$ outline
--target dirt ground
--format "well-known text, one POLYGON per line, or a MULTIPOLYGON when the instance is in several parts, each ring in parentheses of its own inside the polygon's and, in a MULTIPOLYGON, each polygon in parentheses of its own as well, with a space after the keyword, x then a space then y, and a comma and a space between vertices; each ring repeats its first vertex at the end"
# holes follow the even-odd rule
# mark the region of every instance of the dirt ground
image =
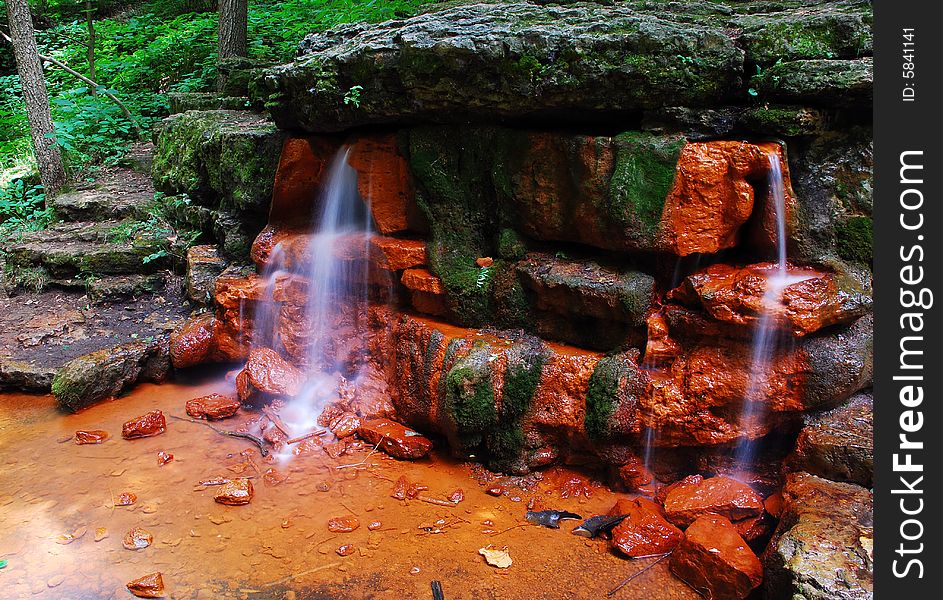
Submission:
MULTIPOLYGON (((156 570, 163 573, 167 597, 175 599, 371 599, 432 598, 431 581, 441 581, 445 599, 514 599, 601 598, 625 578, 648 567, 654 559, 626 560, 610 552, 606 543, 571 535, 575 521, 566 521, 556 530, 527 524, 524 517, 528 505, 573 511, 585 517, 607 512, 619 495, 577 473, 557 468, 508 486, 506 494, 495 498, 484 491, 496 483, 479 467, 455 462, 439 454, 417 462, 400 462, 364 447, 333 459, 315 443, 299 456, 289 452, 263 459, 248 441, 220 435, 203 425, 168 419, 166 434, 130 441, 120 438, 122 422, 157 408, 169 415, 184 415, 185 400, 212 392, 231 393, 233 385, 219 374, 205 381, 137 387, 130 395, 71 415, 60 414, 49 396, 0 395, 0 565, 0 597, 40 599, 131 598, 125 583, 156 570), (218 488, 199 482, 218 477, 251 477, 256 495, 248 506, 224 506, 213 501, 218 488), (429 488, 421 494, 432 501, 392 499, 394 483, 402 476, 429 488), (153 544, 139 551, 124 549, 122 539, 132 527, 143 527, 153 534, 153 544), (488 565, 478 550, 488 546, 507 550, 513 562, 506 570, 488 565), (76 445, 71 438, 78 429, 104 429, 111 437, 101 445, 76 445), (332 517, 355 515, 361 525, 351 533, 330 533, 327 524, 332 517), (460 488, 465 499, 454 507, 434 504, 460 488), (137 502, 130 506, 114 506, 122 492, 136 493, 137 502), (158 451, 173 453, 173 461, 159 467, 158 451), (339 546, 352 544, 352 554, 340 557, 339 546)), ((696 598, 695 594, 668 573, 666 560, 650 568, 612 597, 657 600, 696 598)), ((232 430, 255 415, 242 411, 218 426, 232 430)))

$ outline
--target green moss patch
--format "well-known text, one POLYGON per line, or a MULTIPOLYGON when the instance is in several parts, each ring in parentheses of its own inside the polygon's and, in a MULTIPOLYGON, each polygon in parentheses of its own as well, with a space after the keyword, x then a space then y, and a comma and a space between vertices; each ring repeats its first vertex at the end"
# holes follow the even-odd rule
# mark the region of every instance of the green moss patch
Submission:
POLYGON ((629 132, 617 135, 616 163, 610 183, 609 203, 603 209, 608 220, 627 228, 638 222, 650 233, 657 233, 666 198, 673 184, 677 165, 681 150, 685 143, 684 138, 679 136, 657 136, 641 132, 629 132))
POLYGON ((871 217, 863 216, 853 216, 835 224, 836 245, 839 255, 846 260, 867 263, 871 263, 873 256, 873 221, 871 217))

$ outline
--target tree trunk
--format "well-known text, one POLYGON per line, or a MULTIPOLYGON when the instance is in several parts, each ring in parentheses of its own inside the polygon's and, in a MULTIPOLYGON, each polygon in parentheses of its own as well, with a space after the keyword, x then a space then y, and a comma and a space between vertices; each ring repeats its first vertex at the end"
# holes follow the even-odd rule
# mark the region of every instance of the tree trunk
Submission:
POLYGON ((247 0, 219 0, 219 22, 218 55, 219 59, 234 57, 247 57, 247 0))
MULTIPOLYGON (((88 78, 92 80, 96 80, 95 58, 95 47, 96 35, 93 18, 93 9, 91 0, 86 0, 85 5, 86 9, 88 37, 87 56, 89 67, 89 73, 88 78)), ((90 95, 97 96, 97 89, 94 87, 89 87, 90 95)))
POLYGON ((5 0, 16 62, 22 88, 35 153, 42 182, 47 196, 51 196, 64 185, 66 178, 60 148, 56 145, 47 92, 27 0, 5 0))

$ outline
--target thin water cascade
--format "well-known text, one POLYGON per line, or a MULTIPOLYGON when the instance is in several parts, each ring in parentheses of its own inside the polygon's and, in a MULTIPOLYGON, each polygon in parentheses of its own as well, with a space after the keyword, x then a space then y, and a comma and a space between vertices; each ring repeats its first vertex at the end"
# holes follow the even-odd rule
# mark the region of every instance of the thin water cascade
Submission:
MULTIPOLYGON (((766 287, 762 300, 762 311, 755 330, 751 350, 751 364, 748 385, 739 422, 742 430, 746 431, 758 424, 766 415, 765 402, 771 364, 781 340, 779 321, 783 309, 782 298, 785 287, 805 277, 790 277, 787 271, 786 211, 784 182, 780 160, 775 152, 770 152, 768 156, 770 168, 768 178, 769 192, 775 212, 777 262, 775 271, 766 275, 766 287)), ((748 470, 756 456, 756 441, 746 439, 737 448, 735 459, 739 469, 748 470)))

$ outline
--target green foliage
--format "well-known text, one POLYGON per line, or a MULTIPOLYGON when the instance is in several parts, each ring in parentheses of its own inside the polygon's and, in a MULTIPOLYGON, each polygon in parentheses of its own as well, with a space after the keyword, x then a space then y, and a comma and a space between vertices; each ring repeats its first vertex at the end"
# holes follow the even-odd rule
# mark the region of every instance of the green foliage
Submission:
POLYGON ((109 235, 110 241, 121 244, 131 243, 133 245, 152 248, 153 252, 143 257, 142 262, 146 264, 169 256, 178 262, 185 260, 186 251, 200 235, 200 231, 190 230, 176 230, 172 225, 174 213, 184 206, 189 205, 190 199, 185 195, 166 197, 162 194, 156 192, 154 201, 148 206, 141 219, 124 221, 110 230, 109 235))
POLYGON ((34 183, 32 179, 18 178, 0 187, 0 237, 6 237, 17 232, 30 231, 43 229, 52 221, 52 210, 45 207, 45 196, 42 186, 34 183))
POLYGON ((361 95, 363 90, 363 86, 357 85, 350 87, 344 97, 344 105, 350 104, 358 108, 360 107, 361 95))

